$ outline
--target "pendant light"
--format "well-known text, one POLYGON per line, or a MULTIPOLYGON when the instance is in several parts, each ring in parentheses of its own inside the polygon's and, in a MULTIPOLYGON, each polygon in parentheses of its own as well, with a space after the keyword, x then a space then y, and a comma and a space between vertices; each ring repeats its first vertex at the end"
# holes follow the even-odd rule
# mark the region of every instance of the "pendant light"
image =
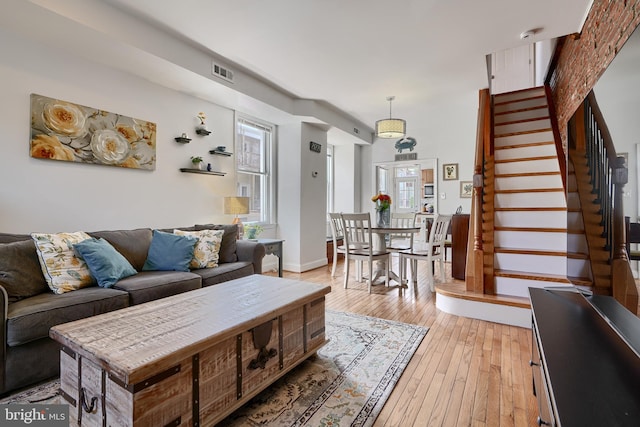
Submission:
POLYGON ((400 138, 405 136, 406 132, 406 121, 402 119, 392 118, 392 113, 391 104, 395 97, 391 96, 386 98, 390 105, 389 106, 390 114, 388 119, 377 120, 375 127, 376 131, 376 136, 380 138, 400 138))

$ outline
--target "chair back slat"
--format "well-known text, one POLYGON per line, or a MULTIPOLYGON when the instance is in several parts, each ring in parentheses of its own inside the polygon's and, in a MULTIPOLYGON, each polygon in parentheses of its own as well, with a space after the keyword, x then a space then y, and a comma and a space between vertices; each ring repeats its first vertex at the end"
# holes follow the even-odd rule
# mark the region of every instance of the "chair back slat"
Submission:
POLYGON ((337 213, 329 213, 330 223, 332 234, 333 242, 335 246, 338 240, 343 238, 344 233, 342 223, 341 214, 336 212, 337 213))
POLYGON ((350 250, 365 251, 372 252, 371 222, 369 213, 356 213, 346 214, 342 213, 342 224, 344 232, 345 246, 350 250))
POLYGON ((452 216, 450 215, 438 215, 435 221, 430 230, 429 243, 430 247, 435 251, 439 253, 444 250, 444 246, 448 231, 449 223, 451 222, 452 216))

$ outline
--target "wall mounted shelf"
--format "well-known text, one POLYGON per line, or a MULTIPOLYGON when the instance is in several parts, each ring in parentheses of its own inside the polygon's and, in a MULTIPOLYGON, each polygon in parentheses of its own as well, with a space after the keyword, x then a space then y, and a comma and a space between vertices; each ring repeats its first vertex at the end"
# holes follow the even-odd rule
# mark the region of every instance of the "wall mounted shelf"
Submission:
POLYGON ((196 133, 199 135, 207 136, 208 135, 212 132, 206 129, 196 129, 196 133))
POLYGON ((180 168, 180 171, 186 173, 206 174, 210 175, 223 176, 227 174, 225 172, 211 171, 197 169, 187 168, 180 168))
POLYGON ((188 143, 192 140, 190 138, 184 137, 176 137, 175 140, 176 142, 181 143, 188 143))
POLYGON ((230 156, 233 154, 230 152, 214 150, 210 150, 209 153, 215 155, 230 156))

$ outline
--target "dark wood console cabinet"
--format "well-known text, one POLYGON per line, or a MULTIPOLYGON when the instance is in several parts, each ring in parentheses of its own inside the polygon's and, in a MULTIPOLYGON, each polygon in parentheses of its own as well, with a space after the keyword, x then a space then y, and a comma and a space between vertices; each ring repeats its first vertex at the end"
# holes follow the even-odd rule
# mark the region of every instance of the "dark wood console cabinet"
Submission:
POLYGON ((465 280, 467 248, 470 216, 469 214, 455 214, 452 216, 451 227, 451 241, 452 263, 452 277, 461 280, 465 280))
POLYGON ((613 427, 640 426, 640 320, 611 297, 605 296, 585 296, 570 287, 566 290, 529 288, 532 312, 532 358, 530 363, 533 370, 534 393, 538 399, 539 413, 538 424, 567 427, 602 426, 613 427))

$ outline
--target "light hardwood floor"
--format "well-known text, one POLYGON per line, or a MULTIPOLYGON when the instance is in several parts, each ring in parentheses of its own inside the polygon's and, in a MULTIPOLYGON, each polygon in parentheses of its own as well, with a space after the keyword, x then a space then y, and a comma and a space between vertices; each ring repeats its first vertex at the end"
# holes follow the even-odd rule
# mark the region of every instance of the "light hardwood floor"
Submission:
POLYGON ((343 288, 343 262, 338 264, 337 278, 330 277, 330 265, 300 274, 285 272, 284 277, 331 285, 332 291, 327 297, 327 308, 422 325, 430 328, 373 426, 475 426, 500 427, 536 426, 537 406, 532 390, 532 373, 529 364, 531 345, 531 331, 527 329, 460 317, 444 313, 435 308, 435 295, 429 291, 425 278, 426 270, 425 263, 419 263, 418 285, 416 290, 387 289, 383 286, 375 286, 370 296, 365 283, 357 283, 352 276, 347 290, 343 288))

